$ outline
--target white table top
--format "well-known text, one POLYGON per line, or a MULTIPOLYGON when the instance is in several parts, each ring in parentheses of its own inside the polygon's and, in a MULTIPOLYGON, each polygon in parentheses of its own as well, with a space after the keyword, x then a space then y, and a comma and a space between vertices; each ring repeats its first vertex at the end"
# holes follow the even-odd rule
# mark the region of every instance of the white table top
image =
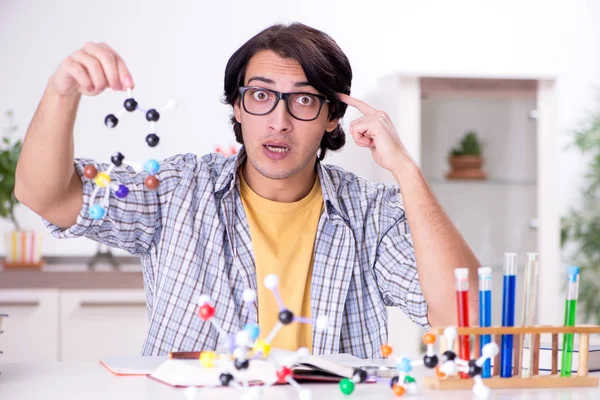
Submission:
MULTIPOLYGON (((135 399, 154 400, 187 400, 184 389, 173 388, 143 376, 115 376, 97 362, 63 362, 59 363, 12 363, 0 364, 0 399, 20 400, 25 399, 61 400, 66 399, 89 400, 131 400, 135 399)), ((532 389, 526 390, 514 389, 492 390, 491 400, 521 399, 534 400, 577 400, 600 399, 600 388, 575 388, 573 389, 532 389)), ((312 399, 398 399, 386 383, 356 385, 354 393, 348 396, 341 393, 337 384, 308 384, 303 387, 312 389, 312 399)), ((430 391, 423 388, 419 395, 405 396, 406 399, 473 399, 472 391, 430 391)), ((288 385, 265 388, 262 400, 299 399, 294 388, 288 385)), ((232 388, 216 388, 201 394, 196 399, 214 398, 219 399, 242 399, 242 392, 232 388)))

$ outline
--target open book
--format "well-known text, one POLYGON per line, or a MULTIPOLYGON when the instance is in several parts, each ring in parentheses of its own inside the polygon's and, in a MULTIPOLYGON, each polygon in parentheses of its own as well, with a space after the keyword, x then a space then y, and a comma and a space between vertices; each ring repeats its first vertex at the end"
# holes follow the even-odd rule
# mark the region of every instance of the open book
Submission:
MULTIPOLYGON (((223 360, 215 360, 215 368, 203 368, 198 360, 179 360, 166 357, 106 357, 99 362, 116 375, 147 375, 153 379, 175 387, 187 387, 192 386, 199 387, 220 385, 220 375, 224 372, 232 373, 238 381, 246 381, 249 385, 260 384, 276 384, 278 367, 286 360, 295 353, 290 351, 278 349, 272 349, 268 360, 252 360, 248 369, 242 372, 235 370, 231 361, 223 360)), ((368 366, 372 370, 384 364, 385 360, 368 361, 360 359, 348 354, 336 354, 323 356, 311 355, 292 366, 293 378, 298 381, 337 382, 344 378, 351 378, 356 368, 368 366)))
MULTIPOLYGON (((256 359, 251 361, 248 369, 241 371, 236 370, 231 360, 221 360, 215 361, 215 368, 203 368, 198 360, 168 360, 159 366, 149 377, 166 384, 177 387, 190 387, 219 386, 221 373, 230 373, 235 377, 236 381, 250 385, 271 385, 277 383, 277 371, 285 360, 292 356, 294 352, 278 349, 272 349, 267 360, 256 359)), ((292 366, 292 377, 298 381, 305 381, 338 382, 344 378, 351 378, 354 373, 354 367, 329 359, 325 356, 318 356, 312 355, 292 366)), ((347 360, 357 362, 361 360, 345 354, 347 360)))
MULTIPOLYGON (((547 372, 551 371, 552 365, 552 348, 550 343, 543 343, 540 345, 539 360, 539 370, 542 371, 547 372)), ((588 356, 588 372, 600 371, 600 346, 596 345, 589 345, 588 356)), ((572 355, 572 373, 576 373, 578 368, 579 352, 579 346, 575 343, 572 355)), ((531 355, 531 350, 525 346, 523 354, 523 359, 522 366, 528 366, 531 355)), ((561 368, 562 356, 562 351, 559 346, 558 355, 558 360, 557 365, 559 372, 561 368)))

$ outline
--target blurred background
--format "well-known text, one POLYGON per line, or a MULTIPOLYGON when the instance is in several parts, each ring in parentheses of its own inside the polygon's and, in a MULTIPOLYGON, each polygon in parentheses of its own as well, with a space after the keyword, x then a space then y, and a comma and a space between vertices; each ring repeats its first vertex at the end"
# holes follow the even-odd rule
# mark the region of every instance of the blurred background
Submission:
MULTIPOLYGON (((74 1, 33 1, 1 0, 0 7, 0 125, 5 139, 1 161, 4 186, 9 185, 11 166, 47 82, 61 61, 89 41, 105 41, 126 61, 136 84, 134 94, 141 107, 162 107, 170 98, 178 101, 179 109, 164 113, 156 126, 162 143, 152 150, 144 144, 148 126, 141 114, 127 115, 113 132, 105 130, 103 117, 120 109, 125 93, 109 92, 82 100, 75 128, 75 155, 107 162, 116 150, 138 161, 190 152, 202 154, 236 144, 229 121, 231 110, 222 103, 223 73, 229 56, 249 38, 273 23, 301 22, 329 33, 349 57, 354 72, 352 95, 388 112, 410 153, 417 160, 440 201, 483 263, 493 268, 497 293, 500 289, 503 252, 517 252, 521 272, 528 251, 540 253, 539 323, 561 324, 566 264, 577 263, 584 268, 582 319, 598 324, 598 285, 595 272, 600 262, 600 226, 594 192, 600 177, 597 89, 599 73, 600 3, 593 1, 378 1, 223 1, 217 2, 133 0, 74 1)), ((10 260, 17 221, 21 231, 35 232, 39 254, 45 262, 41 272, 30 269, 0 271, 0 312, 10 313, 1 342, 5 360, 92 360, 103 354, 118 355, 139 354, 147 322, 139 263, 120 250, 110 250, 121 264, 119 271, 100 264, 97 272, 88 272, 88 265, 97 253, 107 251, 88 239, 56 240, 47 233, 39 217, 11 200, 2 194, 0 256, 10 260)), ((377 166, 366 149, 359 149, 350 139, 344 148, 325 159, 374 181, 391 181, 391 176, 377 166)), ((390 342, 410 354, 416 354, 421 333, 399 310, 390 310, 390 342)), ((360 114, 349 108, 343 122, 345 127, 360 114)), ((494 321, 500 321, 500 296, 495 297, 494 321)))

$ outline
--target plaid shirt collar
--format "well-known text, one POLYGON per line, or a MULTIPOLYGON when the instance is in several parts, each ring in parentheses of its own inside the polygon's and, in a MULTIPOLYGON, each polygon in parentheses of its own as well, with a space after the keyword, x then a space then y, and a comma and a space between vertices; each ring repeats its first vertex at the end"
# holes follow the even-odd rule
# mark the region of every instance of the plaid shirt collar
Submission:
MULTIPOLYGON (((320 181, 324 203, 326 205, 325 210, 327 217, 333 221, 339 220, 346 221, 350 218, 340 205, 334 184, 327 170, 322 165, 318 160, 316 164, 317 171, 320 181)), ((226 190, 223 197, 228 197, 235 189, 238 184, 238 174, 240 169, 247 159, 247 154, 243 145, 234 157, 235 161, 226 165, 222 174, 220 174, 214 186, 216 193, 226 190)))

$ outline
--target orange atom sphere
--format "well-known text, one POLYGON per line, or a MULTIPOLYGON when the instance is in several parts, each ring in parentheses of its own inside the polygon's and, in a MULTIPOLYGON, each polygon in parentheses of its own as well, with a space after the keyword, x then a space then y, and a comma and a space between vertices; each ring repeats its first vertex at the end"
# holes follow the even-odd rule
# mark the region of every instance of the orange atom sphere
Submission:
POLYGON ((402 396, 404 395, 406 391, 404 387, 402 385, 396 384, 395 384, 392 389, 394 393, 398 396, 402 396))
POLYGON ((423 341, 425 345, 435 344, 436 340, 436 338, 434 334, 427 332, 429 333, 425 333, 423 337, 423 341))
POLYGON ((85 166, 84 171, 84 176, 89 179, 94 179, 96 176, 98 171, 94 165, 89 164, 85 166))
POLYGON ((441 371, 439 367, 439 364, 435 369, 436 374, 439 378, 443 378, 446 377, 446 374, 441 371))
POLYGON ((392 348, 388 345, 386 344, 381 346, 381 350, 383 357, 387 357, 391 355, 392 353, 392 348))
POLYGON ((155 176, 151 175, 152 176, 149 176, 145 179, 144 184, 148 189, 152 190, 156 189, 159 185, 159 181, 155 176))

